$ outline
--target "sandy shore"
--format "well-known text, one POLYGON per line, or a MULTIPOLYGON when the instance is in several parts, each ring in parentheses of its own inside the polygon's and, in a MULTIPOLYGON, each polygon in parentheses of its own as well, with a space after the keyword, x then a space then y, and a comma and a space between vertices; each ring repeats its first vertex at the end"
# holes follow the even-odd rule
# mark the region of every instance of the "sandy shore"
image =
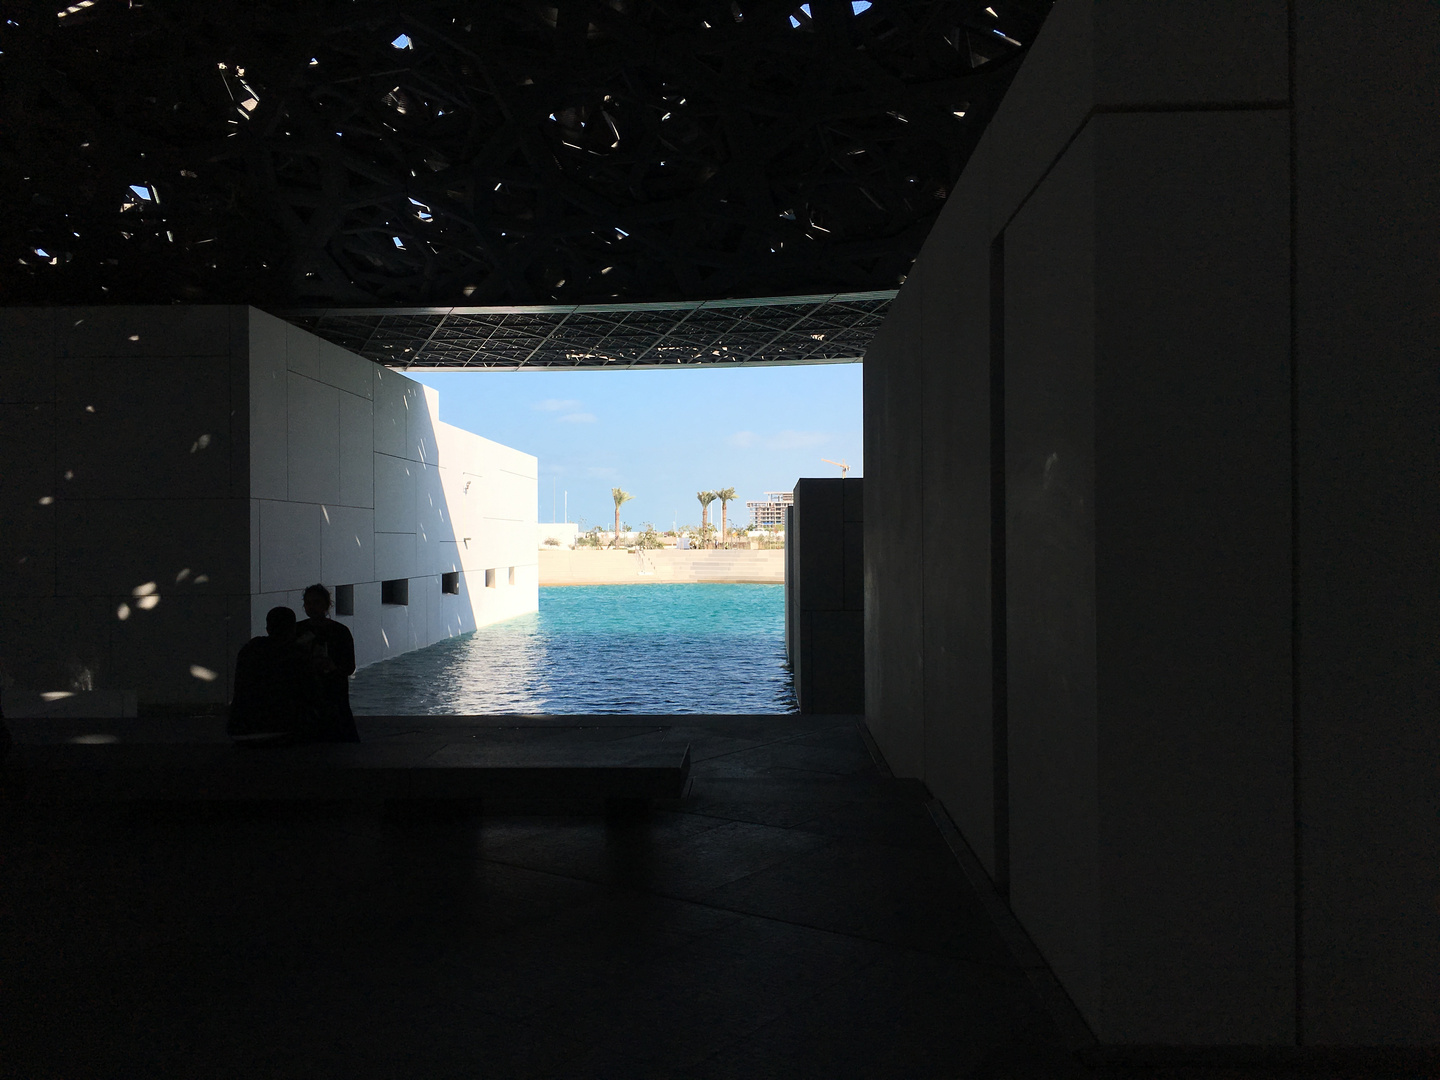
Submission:
POLYGON ((748 583, 779 584, 784 582, 784 550, 682 550, 666 549, 631 554, 624 551, 541 548, 539 552, 539 582, 541 586, 558 585, 669 583, 748 583))

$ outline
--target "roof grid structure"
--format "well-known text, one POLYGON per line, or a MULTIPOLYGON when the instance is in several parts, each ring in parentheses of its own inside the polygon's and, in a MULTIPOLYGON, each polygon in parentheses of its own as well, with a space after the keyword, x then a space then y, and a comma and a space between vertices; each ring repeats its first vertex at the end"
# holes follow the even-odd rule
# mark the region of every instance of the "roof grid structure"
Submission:
POLYGON ((362 356, 391 367, 426 370, 484 370, 658 368, 689 366, 739 366, 858 362, 897 290, 881 290, 858 293, 642 304, 506 307, 301 309, 279 312, 292 322, 362 356))
POLYGON ((308 5, 88 2, 59 9, 20 3, 16 19, 0 20, 0 55, 29 74, 5 81, 7 117, 0 171, 10 198, 0 228, 0 290, 11 303, 250 303, 264 308, 625 304, 893 290, 904 278, 1052 3, 1048 0, 585 0, 484 5, 451 0, 360 0, 308 5))

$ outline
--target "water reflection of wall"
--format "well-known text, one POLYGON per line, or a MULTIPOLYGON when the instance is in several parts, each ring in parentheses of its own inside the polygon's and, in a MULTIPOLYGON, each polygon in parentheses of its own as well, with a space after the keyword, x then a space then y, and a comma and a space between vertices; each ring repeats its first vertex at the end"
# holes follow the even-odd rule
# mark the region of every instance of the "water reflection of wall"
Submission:
POLYGON ((436 398, 417 384, 248 307, 11 308, 0 311, 0 682, 15 701, 35 693, 135 692, 141 707, 198 705, 228 701, 234 654, 276 602, 299 608, 299 590, 314 581, 352 587, 355 614, 347 617, 364 663, 536 607, 535 459, 437 421, 436 398), (381 605, 381 581, 407 581, 409 605, 381 605))

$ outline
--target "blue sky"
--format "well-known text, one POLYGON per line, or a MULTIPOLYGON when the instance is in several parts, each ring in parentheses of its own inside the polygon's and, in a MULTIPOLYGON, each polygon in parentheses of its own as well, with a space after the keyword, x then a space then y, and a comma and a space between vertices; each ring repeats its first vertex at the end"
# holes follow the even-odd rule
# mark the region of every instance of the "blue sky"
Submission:
POLYGON ((849 461, 852 477, 863 475, 861 364, 761 368, 571 372, 416 372, 408 375, 440 391, 440 419, 534 455, 539 459, 539 520, 550 521, 553 482, 556 520, 564 519, 564 493, 568 490, 570 520, 606 526, 614 520, 610 488, 618 485, 636 497, 622 509, 622 520, 637 527, 646 520, 662 530, 699 521, 698 490, 735 486, 740 499, 731 505, 731 521, 748 524, 744 500, 762 498, 765 491, 789 489, 800 476, 839 476, 839 470, 821 460, 849 461))

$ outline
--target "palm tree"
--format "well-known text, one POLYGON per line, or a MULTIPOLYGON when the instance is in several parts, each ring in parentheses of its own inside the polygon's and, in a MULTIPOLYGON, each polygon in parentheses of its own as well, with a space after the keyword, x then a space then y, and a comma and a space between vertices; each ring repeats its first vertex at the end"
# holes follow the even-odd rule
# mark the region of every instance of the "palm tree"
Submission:
POLYGON ((611 547, 617 546, 620 527, 620 509, 623 504, 633 499, 633 495, 624 491, 619 487, 613 487, 612 493, 615 509, 614 523, 615 523, 614 535, 611 547))
POLYGON ((708 513, 709 505, 718 497, 716 492, 712 491, 699 491, 696 496, 702 507, 701 531, 702 538, 704 535, 704 531, 708 526, 708 513))
POLYGON ((732 487, 727 487, 714 493, 715 497, 722 503, 722 517, 721 538, 723 543, 727 535, 728 519, 728 502, 737 498, 736 488, 732 487))

